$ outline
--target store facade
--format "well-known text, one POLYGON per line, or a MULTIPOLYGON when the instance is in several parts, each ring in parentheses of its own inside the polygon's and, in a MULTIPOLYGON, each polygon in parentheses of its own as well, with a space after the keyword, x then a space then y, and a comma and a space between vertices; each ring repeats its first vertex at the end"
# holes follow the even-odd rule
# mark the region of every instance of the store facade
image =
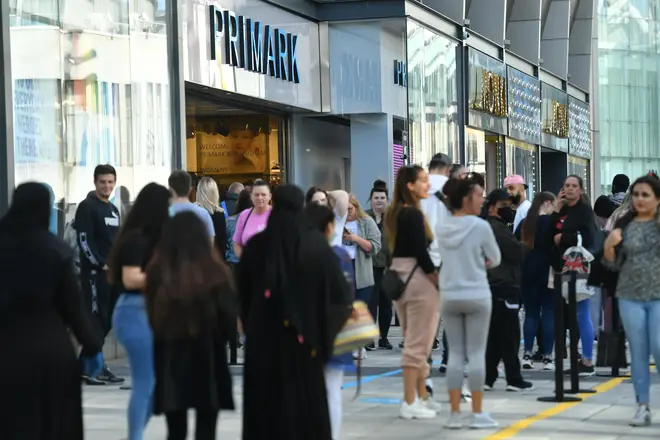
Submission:
POLYGON ((112 163, 118 170, 117 204, 128 204, 145 184, 153 180, 164 183, 173 168, 184 168, 198 177, 214 177, 223 192, 233 181, 248 183, 259 177, 276 184, 285 180, 299 185, 349 189, 365 201, 374 179, 383 179, 393 188, 395 172, 401 164, 416 163, 426 167, 434 154, 442 152, 487 177, 487 190, 501 186, 506 174, 521 174, 529 184, 529 198, 538 190, 558 191, 557 184, 570 172, 578 172, 590 181, 592 152, 588 96, 560 79, 477 35, 467 38, 468 29, 406 1, 400 17, 387 19, 325 18, 293 12, 259 0, 108 1, 68 0, 41 0, 35 3, 12 0, 1 16, 10 24, 4 56, 11 61, 10 133, 4 194, 21 182, 39 179, 51 185, 60 211, 59 230, 92 186, 92 170, 97 163, 112 163), (43 48, 44 57, 31 56, 33 47, 43 48))

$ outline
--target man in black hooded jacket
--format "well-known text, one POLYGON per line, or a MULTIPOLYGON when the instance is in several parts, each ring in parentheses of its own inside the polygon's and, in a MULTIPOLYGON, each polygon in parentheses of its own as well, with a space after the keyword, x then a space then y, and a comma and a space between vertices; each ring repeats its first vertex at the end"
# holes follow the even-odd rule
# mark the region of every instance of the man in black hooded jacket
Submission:
POLYGON ((516 239, 509 226, 515 217, 515 212, 512 208, 513 202, 512 196, 504 189, 496 189, 489 194, 486 200, 484 209, 487 213, 487 220, 490 224, 499 247, 502 258, 499 266, 488 270, 488 279, 491 290, 493 303, 489 335, 486 356, 486 389, 491 389, 498 377, 498 366, 501 359, 504 363, 508 391, 519 391, 533 389, 533 384, 523 379, 518 354, 520 346, 520 321, 519 323, 521 265, 524 259, 525 249, 523 244, 516 239))

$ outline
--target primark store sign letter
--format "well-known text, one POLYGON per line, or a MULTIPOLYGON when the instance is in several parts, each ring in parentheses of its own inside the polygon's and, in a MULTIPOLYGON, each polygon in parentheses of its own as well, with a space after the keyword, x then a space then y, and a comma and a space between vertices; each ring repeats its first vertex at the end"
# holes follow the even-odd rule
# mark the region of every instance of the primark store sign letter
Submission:
POLYGON ((212 4, 209 8, 210 24, 210 56, 212 61, 221 58, 222 63, 297 84, 300 83, 300 78, 296 50, 299 37, 241 15, 237 15, 232 11, 220 9, 212 4), (222 51, 218 48, 222 43, 222 51))

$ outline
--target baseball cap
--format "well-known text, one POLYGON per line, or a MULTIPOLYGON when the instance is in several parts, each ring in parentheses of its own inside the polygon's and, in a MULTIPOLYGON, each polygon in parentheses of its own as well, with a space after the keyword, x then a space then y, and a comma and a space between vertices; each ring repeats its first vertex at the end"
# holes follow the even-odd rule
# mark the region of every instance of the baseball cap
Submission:
POLYGON ((525 183, 524 178, 520 175, 515 174, 513 175, 507 176, 504 180, 504 185, 502 186, 507 187, 511 185, 520 185, 518 184, 524 185, 524 186, 526 190, 529 186, 525 183))
POLYGON ((499 188, 490 192, 486 198, 485 206, 491 206, 496 203, 500 201, 510 200, 513 201, 513 197, 505 189, 499 188))

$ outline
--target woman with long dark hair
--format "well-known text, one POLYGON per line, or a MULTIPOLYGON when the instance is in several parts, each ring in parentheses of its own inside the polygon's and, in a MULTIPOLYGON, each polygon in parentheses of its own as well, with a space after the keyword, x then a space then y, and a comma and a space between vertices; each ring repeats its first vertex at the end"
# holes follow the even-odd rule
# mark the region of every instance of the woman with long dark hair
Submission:
POLYGON ((304 193, 294 185, 284 185, 276 189, 273 198, 273 207, 265 231, 253 237, 247 242, 237 268, 237 281, 241 306, 241 315, 246 337, 244 380, 243 440, 261 440, 268 438, 295 440, 332 440, 328 408, 324 369, 332 355, 335 338, 352 311, 351 289, 325 236, 310 225, 303 211, 304 193))
POLYGON ((534 198, 526 217, 521 223, 521 240, 528 250, 522 265, 521 290, 522 298, 525 311, 525 319, 523 327, 524 341, 524 352, 522 364, 523 369, 532 369, 534 341, 537 336, 540 321, 541 335, 538 339, 538 346, 543 358, 543 366, 545 370, 554 370, 552 355, 554 342, 554 302, 553 291, 548 288, 548 283, 552 254, 552 243, 549 239, 548 230, 551 224, 551 214, 555 211, 556 196, 549 192, 539 192, 534 198))
POLYGON ((430 185, 427 172, 419 166, 404 166, 399 169, 396 180, 392 202, 385 216, 384 227, 388 247, 392 252, 392 262, 390 269, 398 274, 401 279, 406 280, 410 279, 402 296, 395 303, 405 342, 401 362, 403 370, 403 388, 404 397, 400 410, 400 417, 406 419, 435 418, 441 406, 430 398, 425 382, 431 368, 427 362, 436 335, 439 318, 439 306, 438 277, 435 266, 427 250, 433 240, 433 234, 420 207, 420 201, 428 197, 430 185))
POLYGON ((143 432, 152 414, 152 399, 154 384, 153 361, 153 341, 151 329, 148 321, 143 293, 146 279, 145 268, 161 235, 162 230, 169 217, 169 205, 171 194, 167 188, 155 183, 150 183, 141 190, 124 224, 121 228, 108 260, 108 279, 114 290, 120 293, 113 315, 113 327, 115 335, 126 351, 128 357, 132 380, 131 396, 128 407, 128 440, 142 440, 143 432))
MULTIPOLYGON (((557 201, 557 207, 555 213, 551 217, 551 223, 548 230, 553 244, 553 254, 551 264, 556 273, 562 272, 565 262, 563 257, 566 250, 578 244, 578 233, 581 237, 582 245, 585 249, 589 249, 593 244, 595 239, 596 222, 594 213, 590 205, 585 202, 584 195, 584 183, 582 178, 576 175, 568 175, 565 180, 557 201)), ((579 364, 579 374, 584 377, 593 376, 595 372, 593 362, 594 331, 591 319, 590 306, 590 298, 577 302, 577 320, 581 343, 582 353, 582 358, 579 364)))
POLYGON ((638 178, 631 187, 632 203, 630 211, 620 218, 605 242, 604 251, 604 259, 609 266, 619 271, 616 292, 619 303, 621 317, 630 348, 632 381, 638 407, 630 422, 631 426, 647 426, 651 424, 650 395, 651 375, 649 365, 649 358, 652 354, 657 365, 660 360, 660 182, 656 177, 649 175, 638 178))
POLYGON ((217 248, 208 247, 208 237, 203 224, 193 212, 183 212, 175 216, 166 227, 147 271, 146 296, 150 322, 154 333, 154 361, 156 381, 154 404, 155 413, 166 415, 169 440, 185 440, 187 436, 188 409, 196 410, 196 440, 215 440, 218 411, 224 409, 234 409, 231 377, 227 362, 226 345, 236 319, 236 300, 229 270, 222 261, 217 248))
POLYGON ((14 192, 9 212, 0 220, 0 345, 2 352, 0 367, 0 439, 5 440, 82 440, 84 436, 80 371, 68 327, 82 346, 82 354, 95 360, 91 373, 99 374, 102 364, 100 353, 102 338, 91 322, 91 316, 84 305, 82 293, 73 266, 73 253, 68 246, 49 231, 51 204, 49 190, 41 183, 30 182, 19 185, 14 192))
POLYGON ((464 362, 467 358, 469 388, 472 393, 472 414, 468 425, 474 429, 489 429, 499 426, 482 408, 486 371, 485 359, 492 308, 492 298, 486 270, 500 265, 501 254, 491 226, 479 216, 483 202, 484 180, 480 174, 468 174, 465 179, 450 179, 443 188, 446 206, 451 213, 436 228, 443 266, 440 272, 440 289, 442 293, 442 307, 450 354, 447 367, 447 384, 451 409, 450 417, 445 426, 450 429, 461 429, 464 422, 460 411, 461 393, 464 377, 464 362))

